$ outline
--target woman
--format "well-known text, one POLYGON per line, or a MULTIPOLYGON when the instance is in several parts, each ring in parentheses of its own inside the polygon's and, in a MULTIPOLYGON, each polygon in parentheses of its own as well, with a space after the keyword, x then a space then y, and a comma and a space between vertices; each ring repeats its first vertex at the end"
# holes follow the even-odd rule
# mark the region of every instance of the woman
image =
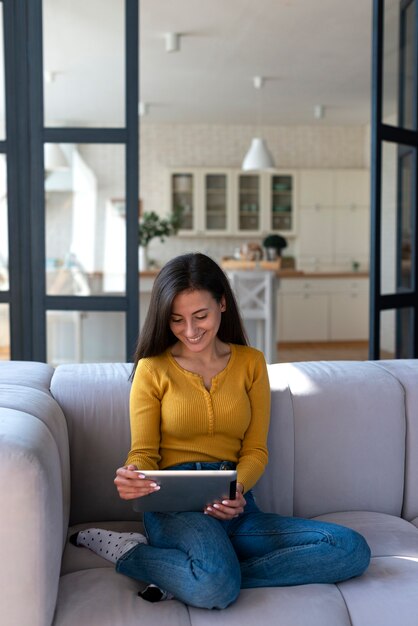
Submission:
POLYGON ((214 503, 201 512, 144 513, 145 537, 139 533, 110 533, 101 529, 90 529, 73 537, 74 544, 87 546, 116 563, 117 572, 151 583, 144 597, 152 600, 172 596, 196 607, 223 608, 235 601, 241 588, 337 582, 361 574, 369 564, 370 550, 362 536, 352 530, 333 524, 263 513, 257 507, 251 489, 263 473, 268 457, 266 445, 270 410, 270 388, 263 354, 248 345, 236 303, 227 278, 219 266, 207 256, 197 253, 177 257, 166 264, 155 280, 149 311, 136 349, 130 404, 132 445, 125 465, 117 470, 115 481, 120 497, 126 500, 147 496, 159 487, 136 471, 150 469, 198 469, 237 468, 237 498, 214 503))

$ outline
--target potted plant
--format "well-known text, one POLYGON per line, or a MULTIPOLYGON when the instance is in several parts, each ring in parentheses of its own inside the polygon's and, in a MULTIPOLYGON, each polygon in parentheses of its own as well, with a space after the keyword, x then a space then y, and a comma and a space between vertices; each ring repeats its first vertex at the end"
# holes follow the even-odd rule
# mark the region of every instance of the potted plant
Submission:
POLYGON ((138 228, 139 262, 139 270, 142 271, 146 270, 148 266, 148 245, 151 240, 158 237, 162 243, 168 237, 177 233, 181 225, 181 208, 177 208, 167 217, 163 218, 153 211, 143 213, 139 219, 138 228))
POLYGON ((281 254, 282 249, 287 248, 287 240, 280 235, 276 234, 269 234, 263 241, 263 245, 266 250, 266 256, 268 260, 275 260, 282 255, 281 254))

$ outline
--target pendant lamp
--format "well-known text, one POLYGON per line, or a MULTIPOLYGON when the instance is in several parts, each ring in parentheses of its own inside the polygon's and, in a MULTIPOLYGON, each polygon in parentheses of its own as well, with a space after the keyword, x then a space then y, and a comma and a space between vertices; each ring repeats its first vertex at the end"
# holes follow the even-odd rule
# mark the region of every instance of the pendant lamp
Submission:
POLYGON ((253 138, 249 149, 244 159, 242 166, 242 170, 247 171, 261 171, 275 168, 275 163, 264 139, 262 138, 253 138))
MULTIPOLYGON (((266 141, 260 137, 256 137, 252 139, 250 147, 244 158, 242 165, 242 171, 260 171, 274 169, 275 165, 273 157, 267 146, 266 141)), ((259 76, 253 78, 254 87, 259 90, 264 86, 264 79, 259 76)))

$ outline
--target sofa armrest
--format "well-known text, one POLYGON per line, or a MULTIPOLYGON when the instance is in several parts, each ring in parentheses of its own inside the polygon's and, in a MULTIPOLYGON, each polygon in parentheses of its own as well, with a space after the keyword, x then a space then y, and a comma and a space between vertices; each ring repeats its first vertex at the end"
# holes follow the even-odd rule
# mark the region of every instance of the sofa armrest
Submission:
POLYGON ((60 456, 56 441, 50 430, 44 422, 28 413, 9 408, 0 408, 0 508, 1 512, 0 531, 0 613, 3 624, 30 624, 34 626, 46 626, 52 622, 57 597, 62 551, 65 510, 60 456))

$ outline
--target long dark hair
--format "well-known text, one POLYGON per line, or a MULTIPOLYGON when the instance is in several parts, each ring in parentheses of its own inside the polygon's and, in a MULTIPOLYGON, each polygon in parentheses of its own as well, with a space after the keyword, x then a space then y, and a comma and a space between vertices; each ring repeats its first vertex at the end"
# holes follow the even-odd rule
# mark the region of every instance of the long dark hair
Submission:
POLYGON ((165 264, 157 276, 153 286, 149 308, 138 342, 134 357, 134 373, 139 359, 161 354, 177 341, 169 326, 173 300, 177 295, 186 290, 205 290, 211 293, 214 299, 219 303, 225 297, 226 309, 222 314, 221 323, 217 335, 222 342, 249 345, 236 301, 227 277, 217 263, 209 257, 201 253, 189 253, 174 258, 165 264))

